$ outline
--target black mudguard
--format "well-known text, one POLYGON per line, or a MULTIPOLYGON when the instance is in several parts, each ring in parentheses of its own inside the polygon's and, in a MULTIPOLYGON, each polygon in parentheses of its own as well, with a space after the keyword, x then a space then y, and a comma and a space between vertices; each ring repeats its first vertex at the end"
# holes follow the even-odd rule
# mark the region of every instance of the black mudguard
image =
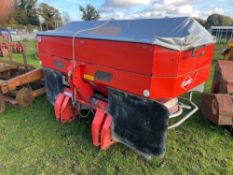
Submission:
POLYGON ((109 89, 109 107, 108 111, 112 117, 113 121, 113 125, 112 129, 113 137, 117 141, 126 145, 147 158, 149 158, 152 156, 163 157, 165 153, 165 145, 166 141, 168 124, 169 112, 167 108, 163 105, 155 101, 135 96, 113 89, 109 89))
POLYGON ((50 103, 54 104, 56 100, 57 95, 61 92, 63 92, 64 88, 63 82, 62 79, 62 74, 56 71, 50 69, 44 68, 43 69, 44 76, 45 82, 45 87, 47 98, 48 99, 50 103))

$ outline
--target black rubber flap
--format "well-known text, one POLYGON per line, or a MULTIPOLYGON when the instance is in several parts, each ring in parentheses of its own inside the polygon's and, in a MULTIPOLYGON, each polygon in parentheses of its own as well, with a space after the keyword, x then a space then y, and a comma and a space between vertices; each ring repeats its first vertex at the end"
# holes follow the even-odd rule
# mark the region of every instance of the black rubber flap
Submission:
POLYGON ((64 90, 64 86, 62 82, 62 74, 58 72, 45 68, 43 68, 45 83, 45 87, 47 98, 48 99, 50 103, 54 104, 56 100, 57 95, 64 90))
POLYGON ((165 147, 166 139, 168 124, 169 112, 167 108, 163 105, 155 101, 150 100, 143 98, 138 97, 119 91, 113 89, 109 89, 109 107, 108 112, 112 115, 113 121, 113 125, 112 130, 114 139, 126 145, 147 158, 149 158, 152 156, 163 157, 165 152, 165 147))

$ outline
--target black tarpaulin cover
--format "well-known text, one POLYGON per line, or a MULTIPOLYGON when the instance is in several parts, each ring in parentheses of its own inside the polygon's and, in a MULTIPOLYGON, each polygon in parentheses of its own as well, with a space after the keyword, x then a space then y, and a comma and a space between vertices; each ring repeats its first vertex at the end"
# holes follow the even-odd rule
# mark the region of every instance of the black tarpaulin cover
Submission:
POLYGON ((215 43, 214 37, 204 28, 197 22, 193 19, 188 17, 181 17, 177 18, 172 18, 150 19, 121 20, 97 21, 86 21, 72 22, 54 31, 44 32, 39 32, 38 35, 42 35, 64 37, 76 37, 93 39, 97 39, 117 41, 121 41, 142 43, 158 45, 169 48, 175 50, 186 50, 208 44, 215 43))

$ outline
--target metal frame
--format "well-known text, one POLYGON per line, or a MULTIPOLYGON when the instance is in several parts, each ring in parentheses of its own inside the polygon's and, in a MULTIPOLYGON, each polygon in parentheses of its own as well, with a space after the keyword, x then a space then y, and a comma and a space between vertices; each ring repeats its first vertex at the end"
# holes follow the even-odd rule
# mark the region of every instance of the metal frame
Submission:
POLYGON ((23 63, 19 63, 12 61, 12 56, 10 52, 8 59, 9 60, 0 59, 0 96, 1 100, 0 107, 0 113, 5 111, 5 103, 9 103, 13 105, 19 105, 23 107, 27 106, 28 105, 32 102, 34 98, 41 95, 45 93, 45 90, 43 86, 41 81, 43 78, 43 73, 41 69, 37 69, 27 63, 26 51, 23 45, 21 45, 22 49, 22 53, 23 63))
POLYGON ((217 43, 222 43, 222 39, 225 39, 227 41, 229 35, 231 39, 233 36, 233 26, 212 26, 209 30, 211 34, 215 36, 217 40, 217 43))
POLYGON ((175 123, 169 126, 168 125, 168 129, 173 129, 181 125, 182 124, 194 114, 198 111, 199 108, 198 107, 192 100, 192 92, 190 92, 189 97, 190 98, 187 98, 179 97, 184 100, 188 103, 188 105, 184 104, 179 104, 179 111, 177 113, 170 115, 169 119, 178 117, 183 113, 183 109, 187 109, 191 111, 190 112, 175 123))

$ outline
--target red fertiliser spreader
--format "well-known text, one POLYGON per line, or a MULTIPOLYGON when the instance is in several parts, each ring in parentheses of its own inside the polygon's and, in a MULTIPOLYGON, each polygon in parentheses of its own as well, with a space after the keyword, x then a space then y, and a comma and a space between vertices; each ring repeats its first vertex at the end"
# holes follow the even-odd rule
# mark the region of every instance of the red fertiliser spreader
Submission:
POLYGON ((201 90, 209 76, 214 49, 215 40, 204 28, 191 18, 181 18, 147 19, 73 22, 54 31, 37 33, 38 52, 44 72, 46 91, 48 99, 54 106, 56 119, 63 123, 72 121, 75 117, 83 115, 82 111, 87 110, 94 115, 91 128, 93 144, 105 150, 115 143, 123 143, 145 157, 158 156, 164 156, 167 131, 180 125, 199 109, 192 101, 192 91, 201 90), (169 118, 180 117, 177 122, 169 125, 169 118), (184 99, 178 97, 189 92, 189 97, 184 99), (184 110, 188 110, 185 115, 181 115, 184 110))

